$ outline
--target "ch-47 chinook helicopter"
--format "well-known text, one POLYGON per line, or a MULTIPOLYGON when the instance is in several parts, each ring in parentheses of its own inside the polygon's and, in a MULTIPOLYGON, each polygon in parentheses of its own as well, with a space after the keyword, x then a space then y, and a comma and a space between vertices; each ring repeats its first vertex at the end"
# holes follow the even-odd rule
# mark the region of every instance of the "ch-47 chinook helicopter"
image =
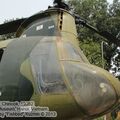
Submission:
POLYGON ((118 45, 120 45, 120 41, 115 37, 108 33, 99 31, 77 15, 70 11, 69 7, 66 3, 61 0, 55 0, 53 6, 44 11, 38 13, 28 18, 25 18, 3 24, 0 25, 0 35, 9 33, 16 32, 17 38, 4 41, 0 41, 0 56, 1 60, 0 65, 0 101, 35 101, 35 105, 40 106, 47 106, 51 110, 57 111, 57 117, 53 119, 60 120, 91 119, 96 118, 105 114, 111 111, 120 104, 120 83, 115 77, 105 70, 96 66, 91 65, 79 47, 77 36, 76 27, 76 23, 81 24, 106 38, 109 41, 118 45))

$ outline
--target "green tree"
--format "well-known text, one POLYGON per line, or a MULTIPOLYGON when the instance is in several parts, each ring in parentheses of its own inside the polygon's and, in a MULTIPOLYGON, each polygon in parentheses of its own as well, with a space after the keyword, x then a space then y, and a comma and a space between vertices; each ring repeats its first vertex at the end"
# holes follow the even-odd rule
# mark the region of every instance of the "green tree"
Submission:
MULTIPOLYGON (((118 33, 120 29, 120 16, 119 18, 120 10, 120 3, 118 0, 114 0, 113 4, 109 5, 107 1, 108 0, 70 0, 70 3, 78 14, 83 18, 84 18, 89 21, 89 23, 101 31, 106 30, 116 36, 118 33)), ((95 33, 81 26, 81 27, 78 28, 79 38, 80 42, 80 46, 84 52, 91 63, 96 65, 102 67, 101 48, 101 42, 104 38, 101 37, 95 33)), ((110 68, 110 64, 111 58, 113 54, 109 54, 109 53, 113 53, 116 48, 116 46, 113 47, 113 44, 111 48, 111 46, 103 50, 106 50, 105 54, 104 52, 105 58, 104 62, 105 64, 105 68, 108 69, 110 68)))

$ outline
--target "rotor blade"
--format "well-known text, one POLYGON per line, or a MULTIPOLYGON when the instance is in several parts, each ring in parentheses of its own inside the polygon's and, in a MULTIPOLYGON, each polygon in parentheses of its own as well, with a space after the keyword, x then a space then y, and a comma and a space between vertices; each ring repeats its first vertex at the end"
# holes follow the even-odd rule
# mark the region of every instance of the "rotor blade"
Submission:
POLYGON ((81 19, 78 15, 74 16, 76 17, 76 23, 79 24, 83 25, 84 26, 97 33, 107 39, 107 42, 113 43, 117 45, 118 46, 120 46, 120 40, 116 37, 114 36, 110 33, 106 31, 100 31, 91 25, 86 22, 88 21, 81 19))
POLYGON ((23 22, 26 18, 22 18, 24 19, 20 19, 6 23, 2 24, 0 24, 0 35, 11 33, 16 32, 19 27, 23 22))
POLYGON ((86 27, 97 33, 102 36, 108 40, 108 42, 116 44, 118 46, 120 46, 120 40, 114 36, 110 33, 106 31, 100 31, 95 28, 89 24, 87 23, 86 22, 85 27, 86 27))

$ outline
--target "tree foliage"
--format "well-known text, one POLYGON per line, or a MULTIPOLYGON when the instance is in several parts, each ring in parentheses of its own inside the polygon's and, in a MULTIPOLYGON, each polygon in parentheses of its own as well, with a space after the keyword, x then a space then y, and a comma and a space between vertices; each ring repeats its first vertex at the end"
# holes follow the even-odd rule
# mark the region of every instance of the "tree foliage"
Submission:
MULTIPOLYGON (((111 33, 115 36, 117 36, 120 30, 120 1, 118 0, 113 0, 113 3, 111 4, 108 3, 107 0, 70 0, 70 2, 69 2, 73 7, 74 9, 81 17, 86 19, 92 25, 98 29, 102 31, 102 30, 106 30, 111 33)), ((91 63, 101 67, 103 66, 102 63, 101 46, 101 42, 104 38, 101 37, 95 33, 81 26, 81 27, 78 28, 80 42, 80 46, 91 63)), ((105 45, 104 48, 104 57, 105 69, 110 69, 111 65, 110 66, 112 56, 113 56, 117 48, 115 45, 105 45)))

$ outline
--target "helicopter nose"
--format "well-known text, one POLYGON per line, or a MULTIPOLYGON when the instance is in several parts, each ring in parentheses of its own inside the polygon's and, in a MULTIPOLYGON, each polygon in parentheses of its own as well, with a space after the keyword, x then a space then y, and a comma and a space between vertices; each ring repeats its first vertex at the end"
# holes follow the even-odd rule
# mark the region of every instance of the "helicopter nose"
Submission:
POLYGON ((112 108, 119 104, 118 101, 119 98, 120 100, 120 82, 114 78, 111 74, 104 70, 100 68, 89 64, 85 64, 69 63, 66 62, 64 65, 65 69, 66 75, 69 81, 73 95, 79 106, 85 113, 91 116, 98 115, 102 113, 109 112, 107 111, 114 109, 112 108))

